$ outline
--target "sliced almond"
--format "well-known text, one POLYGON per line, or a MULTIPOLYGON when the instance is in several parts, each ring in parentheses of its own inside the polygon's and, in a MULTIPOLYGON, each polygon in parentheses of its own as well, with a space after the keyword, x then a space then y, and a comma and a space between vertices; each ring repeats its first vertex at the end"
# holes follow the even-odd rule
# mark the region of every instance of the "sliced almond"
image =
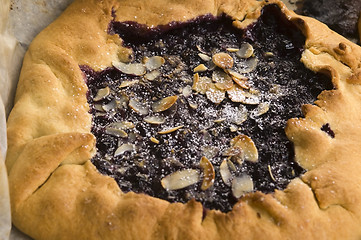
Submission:
POLYGON ((159 144, 160 141, 157 139, 153 137, 150 138, 151 142, 152 142, 156 144, 159 144))
POLYGON ((241 87, 245 89, 249 89, 249 87, 248 78, 245 76, 239 73, 232 70, 229 70, 228 72, 232 78, 234 82, 240 86, 241 87))
POLYGON ((277 182, 273 175, 270 165, 268 165, 268 169, 271 179, 275 182, 277 182))
POLYGON ((121 145, 116 151, 115 150, 114 157, 124 154, 126 152, 135 150, 135 145, 133 144, 125 144, 121 145))
POLYGON ((244 160, 252 162, 257 162, 258 160, 258 151, 254 143, 251 138, 245 135, 241 134, 231 140, 231 144, 232 146, 240 148, 242 152, 242 160, 244 160))
POLYGON ((231 160, 227 160, 227 162, 228 166, 231 171, 236 171, 237 170, 234 164, 231 160))
POLYGON ((166 110, 173 106, 176 101, 177 101, 178 97, 178 96, 174 95, 176 96, 172 96, 166 97, 152 104, 152 108, 153 112, 161 112, 166 110))
POLYGON ((193 109, 197 109, 198 107, 199 106, 195 103, 189 101, 189 106, 193 109))
POLYGON ((161 184, 163 188, 169 191, 172 190, 176 190, 185 188, 198 182, 200 177, 200 174, 198 170, 192 169, 187 169, 183 170, 180 170, 170 174, 165 177, 161 179, 161 184))
POLYGON ((129 102, 129 107, 139 114, 142 115, 144 115, 148 114, 149 110, 147 106, 134 99, 130 99, 129 102))
POLYGON ((208 70, 208 68, 203 64, 201 64, 199 65, 193 69, 193 72, 203 72, 208 70))
POLYGON ((108 127, 112 128, 123 129, 123 130, 130 129, 134 128, 136 126, 131 122, 126 121, 123 121, 119 122, 115 122, 108 125, 108 127))
POLYGON ((254 185, 251 177, 245 174, 239 177, 237 177, 232 180, 232 194, 235 196, 233 197, 239 198, 243 195, 254 190, 254 185))
POLYGON ((110 135, 123 138, 127 138, 128 136, 128 134, 123 130, 116 128, 107 127, 105 130, 105 133, 110 135))
POLYGON ((212 60, 215 65, 223 69, 229 69, 233 67, 234 60, 233 59, 228 53, 221 52, 216 54, 215 53, 212 57, 212 60))
POLYGON ((165 59, 163 57, 159 56, 152 56, 154 57, 146 58, 145 61, 145 67, 150 71, 157 69, 162 66, 165 62, 165 59))
POLYGON ((144 77, 146 77, 144 78, 150 81, 152 81, 159 77, 161 74, 158 70, 154 70, 150 72, 146 74, 145 75, 144 77))
POLYGON ((227 48, 225 49, 229 52, 238 52, 239 50, 239 48, 227 48))
POLYGON ((115 100, 116 102, 117 108, 121 109, 126 108, 127 108, 129 100, 129 97, 125 95, 121 95, 115 100))
POLYGON ((144 121, 151 124, 158 125, 163 124, 165 122, 165 118, 161 116, 148 116, 144 118, 144 121))
POLYGON ((99 104, 94 104, 93 107, 96 111, 103 112, 104 112, 104 110, 103 105, 99 104))
POLYGON ((255 57, 251 57, 253 58, 250 58, 245 61, 241 61, 241 62, 237 64, 237 71, 240 73, 249 73, 255 70, 257 66, 258 62, 258 59, 255 57))
POLYGON ((166 134, 171 133, 180 129, 184 127, 182 124, 181 126, 180 126, 169 128, 164 129, 158 132, 160 134, 166 134))
POLYGON ((193 84, 192 88, 193 90, 202 94, 205 94, 208 89, 210 84, 212 83, 210 78, 206 77, 199 77, 198 73, 195 73, 193 77, 193 84))
POLYGON ((121 62, 113 62, 112 65, 120 71, 126 74, 138 76, 141 76, 145 74, 146 72, 146 70, 143 64, 139 63, 128 63, 128 64, 121 62))
POLYGON ((131 80, 129 81, 122 81, 120 86, 118 87, 121 88, 125 88, 136 84, 140 81, 138 80, 131 80))
POLYGON ((231 100, 233 102, 243 102, 245 99, 244 92, 245 92, 242 88, 237 85, 233 85, 233 87, 231 89, 227 90, 228 96, 231 100))
POLYGON ((256 105, 260 103, 260 97, 257 93, 253 93, 245 91, 244 92, 245 99, 242 101, 241 101, 243 104, 256 105))
POLYGON ((102 105, 103 110, 107 112, 110 111, 114 110, 118 107, 117 106, 115 99, 113 99, 113 100, 106 104, 102 105))
POLYGON ((227 120, 226 118, 221 118, 213 120, 214 123, 221 123, 227 120))
POLYGON ((218 70, 214 70, 212 74, 212 79, 215 83, 215 85, 218 89, 223 90, 227 90, 232 88, 233 87, 233 83, 232 79, 228 74, 223 71, 218 70))
POLYGON ((227 159, 223 160, 220 166, 220 174, 223 181, 227 186, 231 186, 231 181, 233 177, 227 163, 227 159))
POLYGON ((198 55, 202 60, 207 62, 211 60, 211 57, 205 54, 201 53, 198 54, 198 55))
POLYGON ((189 85, 185 86, 182 90, 182 94, 184 97, 188 97, 192 95, 192 87, 189 85))
POLYGON ((208 90, 206 91, 206 95, 209 100, 214 103, 217 104, 221 103, 224 100, 225 96, 225 91, 223 90, 218 89, 212 82, 209 86, 208 90))
POLYGON ((201 190, 205 191, 206 190, 214 184, 215 174, 214 168, 212 164, 207 158, 203 156, 200 161, 200 167, 202 168, 203 174, 203 179, 201 187, 201 190))
POLYGON ((260 116, 268 112, 269 108, 269 103, 267 102, 263 102, 258 105, 256 109, 254 109, 251 113, 251 117, 255 118, 256 117, 260 116))
POLYGON ((201 147, 202 155, 209 159, 213 158, 218 154, 219 150, 219 148, 215 146, 211 146, 208 145, 201 147))
POLYGON ((247 120, 248 116, 248 112, 247 108, 243 105, 240 105, 237 112, 234 116, 235 117, 230 120, 237 125, 240 125, 247 120))
POLYGON ((242 58, 250 58, 253 54, 254 50, 252 45, 248 43, 242 43, 241 47, 240 47, 239 51, 237 51, 236 55, 242 58))
POLYGON ((96 95, 93 99, 95 101, 99 101, 107 97, 108 95, 109 97, 110 92, 110 88, 108 87, 103 88, 99 89, 96 95))

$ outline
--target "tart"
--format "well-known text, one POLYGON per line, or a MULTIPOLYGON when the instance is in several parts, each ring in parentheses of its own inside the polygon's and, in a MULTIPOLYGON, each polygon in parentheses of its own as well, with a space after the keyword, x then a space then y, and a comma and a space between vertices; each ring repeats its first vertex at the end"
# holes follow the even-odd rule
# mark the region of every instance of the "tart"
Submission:
POLYGON ((296 15, 277 0, 262 1, 248 0, 214 2, 210 1, 185 1, 181 3, 169 1, 88 1, 76 0, 59 18, 36 37, 25 56, 13 109, 8 120, 8 152, 6 162, 8 169, 13 221, 18 228, 35 239, 189 239, 259 239, 265 236, 275 239, 359 239, 361 235, 360 184, 360 131, 358 126, 361 107, 361 48, 332 31, 316 20, 296 15))

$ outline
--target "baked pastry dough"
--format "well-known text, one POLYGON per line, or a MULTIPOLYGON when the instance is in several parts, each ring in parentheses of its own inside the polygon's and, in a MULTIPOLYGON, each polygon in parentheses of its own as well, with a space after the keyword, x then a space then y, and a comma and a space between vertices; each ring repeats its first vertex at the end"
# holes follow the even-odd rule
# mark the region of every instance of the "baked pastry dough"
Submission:
POLYGON ((6 161, 9 177, 13 222, 19 229, 36 239, 259 239, 267 237, 273 239, 357 239, 361 238, 360 177, 361 164, 359 160, 361 131, 357 125, 360 121, 361 99, 361 48, 330 30, 324 25, 313 19, 296 15, 277 0, 259 1, 254 0, 196 1, 120 1, 110 0, 100 1, 76 0, 57 20, 36 37, 25 56, 15 100, 15 105, 8 119, 8 153, 6 161), (225 14, 233 18, 235 27, 244 28, 258 20, 262 7, 269 4, 277 4, 283 12, 306 36, 305 48, 301 60, 307 68, 317 72, 327 72, 331 77, 335 90, 323 91, 314 105, 304 105, 303 110, 306 118, 288 120, 286 131, 287 136, 294 143, 295 159, 307 172, 299 178, 295 178, 284 191, 277 190, 272 194, 257 192, 244 195, 228 214, 213 209, 205 212, 201 203, 192 200, 187 203, 172 203, 142 194, 123 193, 113 179, 100 174, 90 161, 95 152, 95 139, 90 131, 92 122, 86 97, 87 91, 80 65, 86 65, 97 71, 107 68, 115 61, 129 59, 130 50, 122 46, 122 40, 116 35, 108 35, 108 27, 114 16, 116 21, 133 21, 150 26, 164 25, 174 21, 182 22, 207 14, 217 16, 225 14), (336 136, 332 139, 321 129, 328 122, 336 136))

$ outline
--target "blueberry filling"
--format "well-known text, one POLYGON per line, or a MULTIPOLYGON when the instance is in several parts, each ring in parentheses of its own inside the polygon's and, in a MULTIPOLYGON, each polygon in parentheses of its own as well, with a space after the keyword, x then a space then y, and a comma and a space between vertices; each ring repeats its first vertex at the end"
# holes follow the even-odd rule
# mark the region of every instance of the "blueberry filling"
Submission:
MULTIPOLYGON (((92 161, 99 171, 114 178, 124 192, 134 191, 174 202, 186 202, 193 198, 203 203, 204 209, 218 209, 227 213, 244 193, 255 190, 269 192, 286 187, 290 180, 302 174, 304 170, 295 162, 292 143, 286 137, 284 130, 287 119, 302 116, 301 105, 314 102, 321 91, 333 88, 327 76, 311 72, 300 61, 305 39, 302 34, 292 23, 288 22, 277 6, 271 5, 264 8, 261 17, 256 23, 244 30, 236 29, 229 18, 205 16, 186 23, 176 23, 149 30, 135 23, 111 22, 109 33, 118 34, 125 40, 124 45, 133 49, 134 55, 131 64, 113 63, 114 67, 97 72, 86 66, 81 66, 89 88, 88 99, 93 117, 92 133, 97 137, 97 152, 92 161)), ((326 124, 322 130, 332 135, 332 131, 326 124)))
POLYGON ((321 130, 325 132, 332 138, 336 137, 335 136, 335 133, 334 132, 331 128, 329 123, 324 124, 321 128, 321 130))

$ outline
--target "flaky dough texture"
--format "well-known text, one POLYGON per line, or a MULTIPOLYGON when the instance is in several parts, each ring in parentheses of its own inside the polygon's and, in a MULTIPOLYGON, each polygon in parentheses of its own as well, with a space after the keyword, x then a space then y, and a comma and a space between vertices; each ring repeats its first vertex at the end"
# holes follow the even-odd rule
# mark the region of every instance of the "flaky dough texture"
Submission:
POLYGON ((9 177, 13 222, 19 229, 37 240, 74 239, 204 239, 210 240, 221 239, 361 239, 361 48, 335 33, 316 20, 296 15, 277 0, 260 1, 254 0, 102 0, 76 0, 59 18, 36 37, 25 56, 15 100, 15 105, 8 120, 8 153, 6 161, 9 177), (112 62, 126 59, 130 53, 129 49, 122 47, 122 39, 117 35, 108 35, 108 27, 115 13, 116 21, 136 21, 151 27, 175 21, 186 21, 205 14, 220 15, 225 13, 234 19, 234 26, 243 28, 256 21, 264 4, 278 4, 285 15, 301 29, 307 39, 301 61, 311 70, 328 73, 336 89, 322 92, 315 104, 302 107, 306 118, 289 119, 285 133, 294 144, 296 161, 307 170, 305 174, 293 180, 284 191, 276 190, 273 194, 251 193, 240 199, 231 212, 225 213, 211 209, 204 215, 201 203, 192 200, 186 204, 169 202, 141 194, 123 193, 113 179, 100 174, 90 161, 95 151, 95 137, 90 133, 91 117, 86 97, 87 87, 79 65, 87 65, 98 71, 110 66, 112 62), (334 139, 319 129, 326 123, 330 124, 335 134, 334 139))

